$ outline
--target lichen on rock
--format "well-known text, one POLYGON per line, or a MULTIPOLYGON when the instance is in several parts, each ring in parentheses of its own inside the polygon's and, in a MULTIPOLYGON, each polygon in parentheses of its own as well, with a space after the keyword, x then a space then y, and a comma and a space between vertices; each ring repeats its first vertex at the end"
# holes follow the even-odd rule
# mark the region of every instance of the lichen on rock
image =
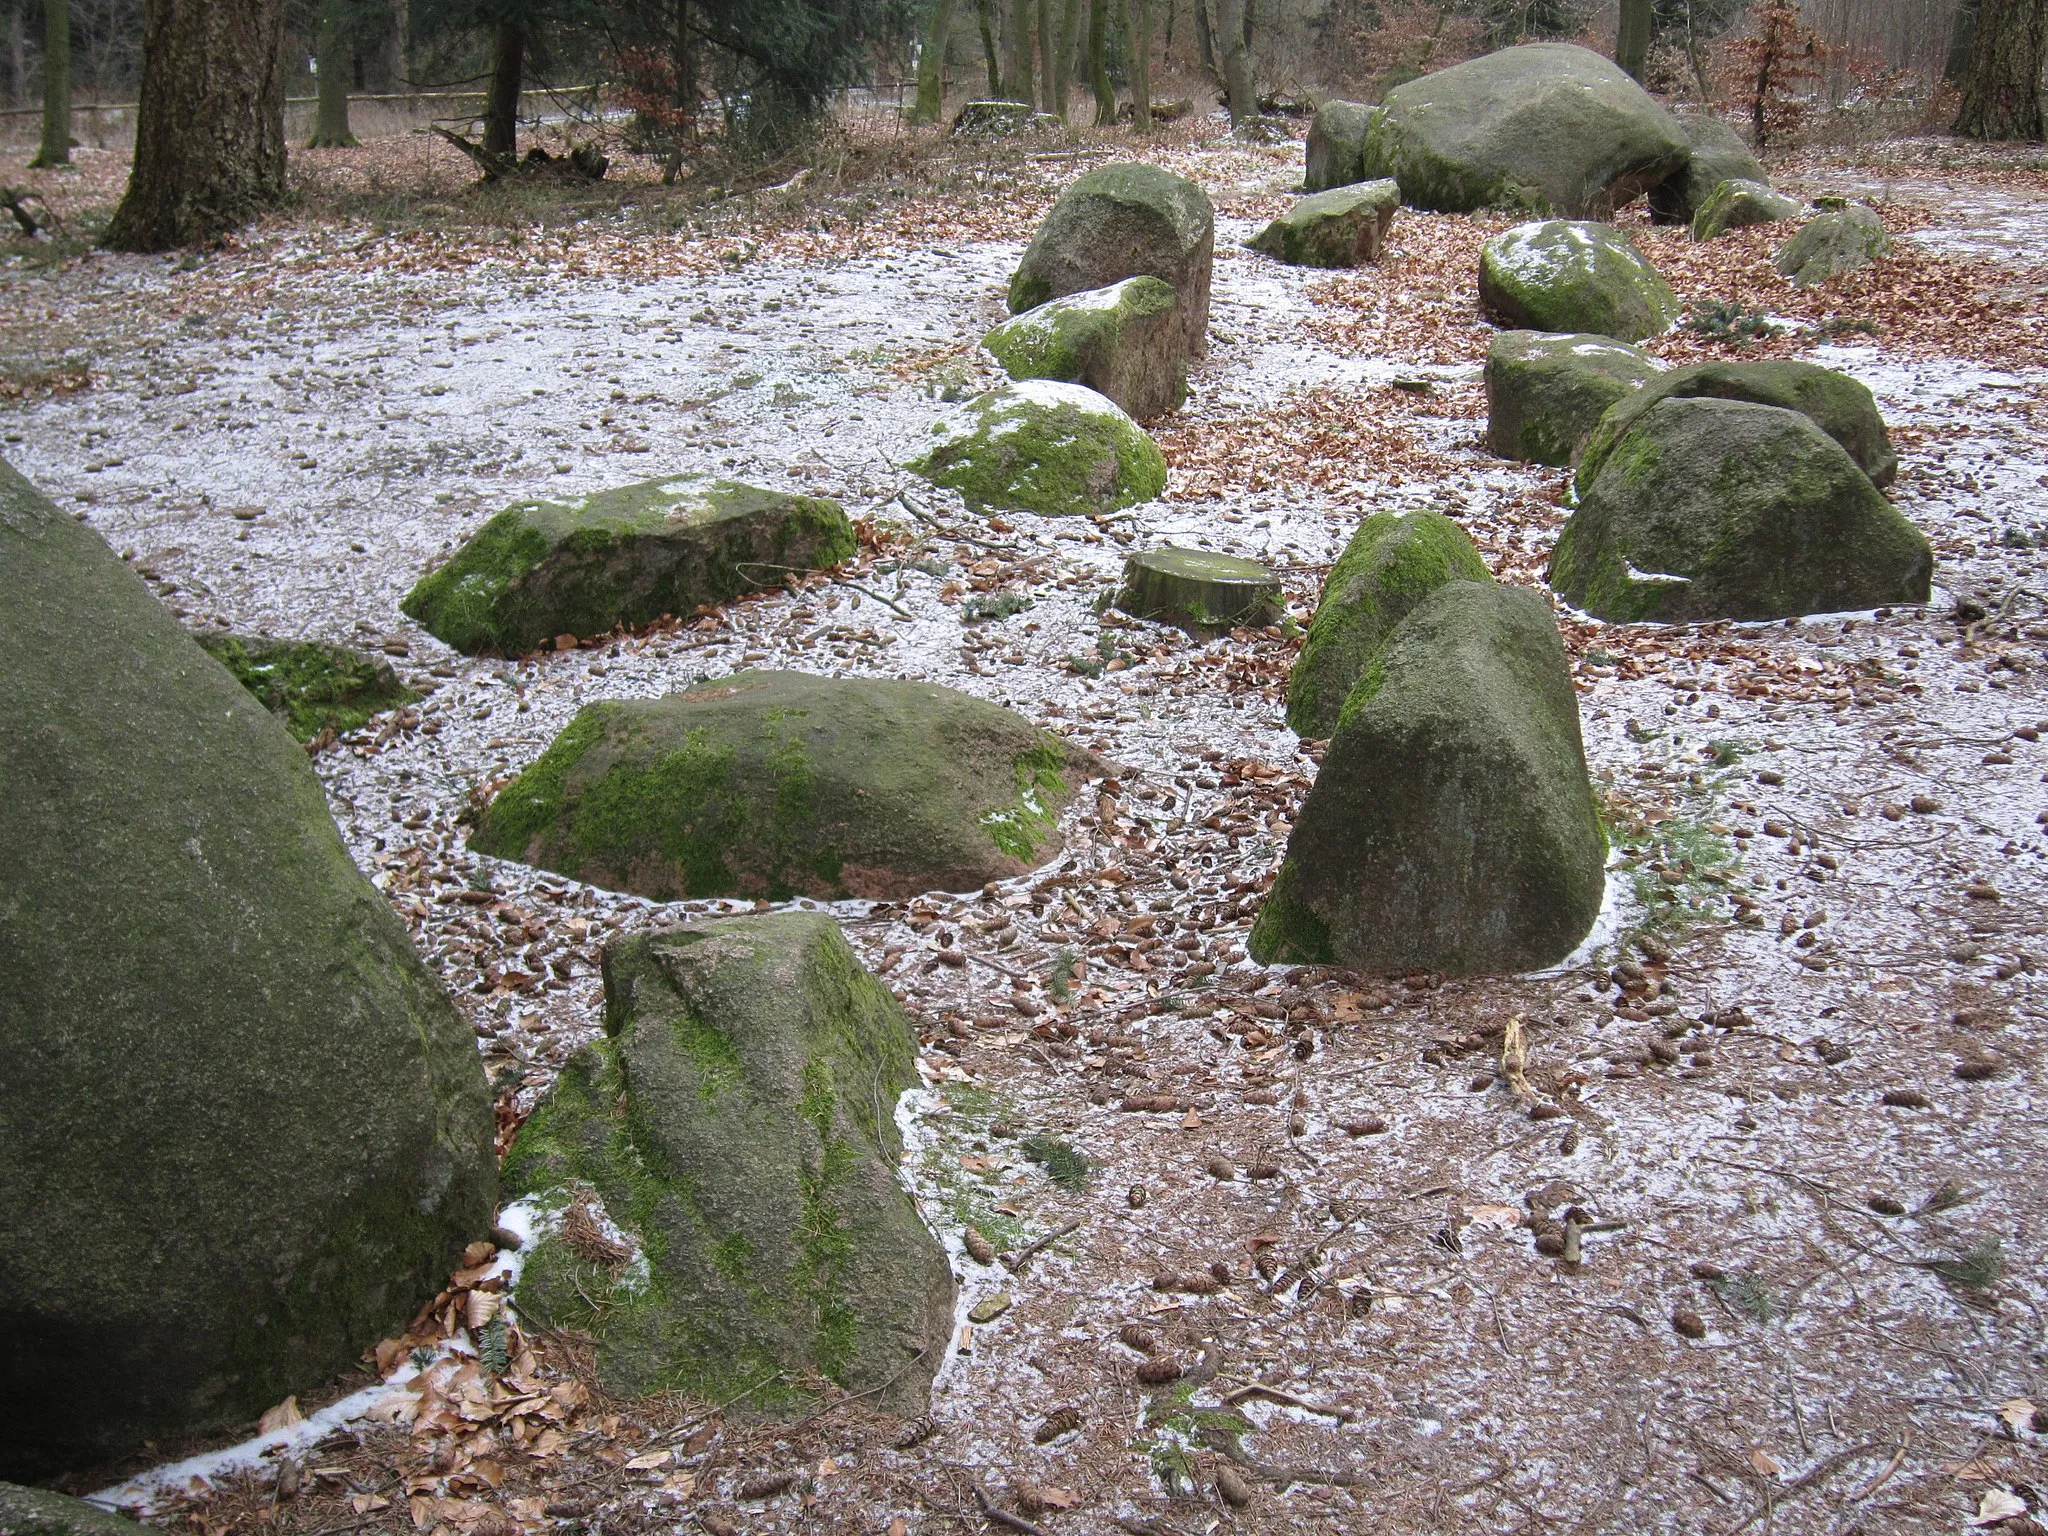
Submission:
POLYGON ((1631 343, 1667 330, 1678 316, 1679 304, 1668 283, 1623 233, 1610 225, 1580 221, 1552 220, 1519 225, 1490 240, 1481 248, 1479 293, 1487 313, 1503 326, 1553 332, 1595 333, 1631 343))
POLYGON ((388 663, 337 644, 309 641, 290 641, 233 634, 210 633, 194 635, 198 642, 301 742, 310 741, 324 729, 340 734, 355 729, 379 713, 419 699, 419 695, 402 684, 388 663))
POLYGON ((1760 180, 1729 179, 1721 182, 1701 202, 1691 221, 1690 236, 1696 242, 1711 241, 1733 229, 1797 217, 1802 207, 1796 200, 1779 193, 1760 180))
POLYGON ((1385 178, 1347 185, 1296 199, 1290 207, 1248 243, 1250 248, 1292 265, 1342 269, 1376 261, 1401 200, 1397 183, 1385 178))

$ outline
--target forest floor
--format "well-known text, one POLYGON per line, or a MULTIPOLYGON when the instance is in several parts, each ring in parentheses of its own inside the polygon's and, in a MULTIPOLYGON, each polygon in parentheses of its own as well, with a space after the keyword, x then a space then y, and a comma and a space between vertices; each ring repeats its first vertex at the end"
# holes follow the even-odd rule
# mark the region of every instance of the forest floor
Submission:
POLYGON ((2048 183, 2041 163, 1930 139, 1787 163, 1783 185, 1873 197, 1901 240, 1880 265, 1804 295, 1775 278, 1766 229, 1705 245, 1623 215, 1694 316, 1648 349, 1664 358, 1804 355, 1855 374, 1877 393, 1903 462, 1892 496, 1937 550, 1932 604, 1771 625, 1605 626, 1561 610, 1591 763, 1616 840, 1607 911, 1587 948, 1551 973, 1480 981, 1252 966, 1243 938, 1317 764, 1281 721, 1294 640, 1273 629, 1202 643, 1096 609, 1127 551, 1170 539, 1271 561, 1305 621, 1327 567, 1366 511, 1433 506, 1459 519, 1501 578, 1539 586, 1568 477, 1486 454, 1476 250, 1506 219, 1400 213, 1381 264, 1339 274, 1282 268, 1240 248, 1300 182, 1301 143, 1245 146, 1205 119, 1139 142, 1117 132, 991 147, 861 130, 765 191, 665 189, 636 161, 599 189, 477 190, 455 152, 419 138, 293 156, 299 204, 214 253, 163 261, 89 251, 125 168, 104 154, 63 175, 0 160, 0 180, 43 187, 66 234, 0 248, 0 453, 109 540, 188 623, 381 648, 428 696, 316 757, 342 832, 472 1021, 509 1130, 601 1021, 596 956, 606 934, 731 908, 643 902, 467 852, 461 818, 594 699, 652 696, 748 665, 930 679, 1001 701, 1127 768, 1067 812, 1057 861, 985 894, 831 908, 921 1029, 927 1089, 906 1099, 907 1175, 962 1274, 960 1340, 936 1379, 929 1422, 905 1426, 847 1399, 793 1426, 681 1400, 606 1401, 577 1339, 540 1335, 493 1388, 450 1338, 432 1367, 336 1384, 359 1397, 206 1462, 137 1475, 113 1496, 168 1528, 206 1533, 979 1530, 984 1499, 1018 1531, 1929 1531, 2048 1504, 2048 1096, 2042 1084, 2048 863, 2048 183), (1156 159, 1208 187, 1219 217, 1211 348, 1186 409, 1157 430, 1172 473, 1163 499, 1102 521, 976 516, 897 469, 940 409, 995 378, 978 346, 1021 248, 1062 184, 1101 158, 1156 159), (706 468, 838 497, 865 531, 855 566, 676 624, 514 662, 457 656, 397 612, 417 576, 507 502, 706 468), (1090 1171, 1061 1185, 1019 1148, 1029 1134, 1070 1143, 1090 1171), (1054 1238, 1015 1273, 964 1253, 968 1221, 1006 1248, 1054 1238), (1569 1211, 1584 1228, 1576 1261, 1536 1249, 1569 1211), (1499 1070, 1510 1025, 1527 1041, 1527 1095, 1499 1070), (1772 315, 1775 334, 1741 343, 1713 315, 1772 315), (1148 1387, 1138 1368, 1165 1358, 1184 1374, 1148 1387))

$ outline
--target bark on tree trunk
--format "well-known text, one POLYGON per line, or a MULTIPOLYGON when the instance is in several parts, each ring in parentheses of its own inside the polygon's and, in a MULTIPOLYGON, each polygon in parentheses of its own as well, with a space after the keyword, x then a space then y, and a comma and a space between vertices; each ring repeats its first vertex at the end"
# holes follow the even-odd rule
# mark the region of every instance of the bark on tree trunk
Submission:
POLYGON ((1227 104, 1233 126, 1257 115, 1256 91, 1245 39, 1243 0, 1217 0, 1216 23, 1221 52, 1221 67, 1225 82, 1227 104))
POLYGON ((391 0, 388 23, 383 42, 385 65, 389 80, 389 89, 395 92, 409 89, 410 83, 406 57, 406 49, 409 18, 409 0, 391 0))
POLYGON ((1208 8, 1209 0, 1194 0, 1194 14, 1200 64, 1204 70, 1213 75, 1219 71, 1208 8))
POLYGON ((1053 78, 1054 101, 1052 109, 1064 122, 1067 117, 1072 65, 1081 19, 1082 0, 1064 0, 1060 21, 1053 78))
POLYGON ((486 99, 482 147, 489 152, 505 155, 516 155, 517 116, 522 84, 525 32, 519 25, 500 22, 495 34, 493 68, 486 99))
POLYGON ((1107 63, 1107 40, 1109 8, 1117 0, 1089 0, 1090 9, 1087 45, 1087 67, 1097 109, 1096 122, 1098 126, 1113 124, 1116 117, 1116 98, 1107 63))
POLYGON ((1033 0, 1012 0, 1007 8, 1006 63, 1003 93, 1005 99, 1027 103, 1033 103, 1033 59, 1032 30, 1033 0))
POLYGON ((1056 112, 1060 110, 1054 91, 1055 58, 1058 42, 1054 27, 1054 13, 1051 0, 1036 0, 1036 18, 1039 71, 1038 78, 1037 105, 1041 111, 1056 112))
POLYGON ((29 162, 30 168, 52 168, 70 165, 71 127, 70 41, 68 0, 45 0, 45 39, 43 69, 43 117, 41 139, 35 157, 29 162))
POLYGON ((991 99, 1002 99, 1003 93, 1000 64, 993 23, 993 0, 976 0, 980 34, 984 52, 989 92, 991 99))
POLYGON ((919 59, 917 96, 910 119, 913 124, 935 123, 943 116, 945 89, 945 61, 955 0, 935 0, 926 29, 919 59))
POLYGON ((26 77, 25 30, 24 7, 20 0, 15 0, 9 11, 9 77, 8 100, 10 106, 20 106, 25 95, 26 77))
POLYGON ((349 58, 343 23, 342 0, 323 0, 317 40, 316 119, 309 147, 354 147, 357 142, 350 129, 348 80, 345 68, 349 58))
POLYGON ((144 17, 143 64, 135 155, 127 190, 107 230, 106 245, 124 251, 155 251, 215 240, 253 215, 280 203, 285 191, 284 89, 281 62, 284 0, 147 0, 144 17))
POLYGON ((1955 131, 1977 139, 2042 141, 2044 134, 2041 88, 2044 46, 2048 46, 2048 0, 1982 0, 1978 10, 1968 66, 1962 81, 1962 100, 1955 131))
POLYGON ((1149 133, 1153 125, 1151 107, 1151 27, 1150 0, 1130 0, 1129 21, 1131 40, 1130 80, 1133 94, 1135 126, 1140 133, 1149 133))
POLYGON ((1615 47, 1615 62, 1637 81, 1642 79, 1646 66, 1653 24, 1653 0, 1620 0, 1618 29, 1615 47))

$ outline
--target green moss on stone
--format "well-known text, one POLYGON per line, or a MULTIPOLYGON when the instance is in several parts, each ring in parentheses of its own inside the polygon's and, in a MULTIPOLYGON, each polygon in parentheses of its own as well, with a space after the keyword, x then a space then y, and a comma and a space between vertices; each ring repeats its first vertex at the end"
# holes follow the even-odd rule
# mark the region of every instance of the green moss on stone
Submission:
POLYGON ((973 507, 1030 511, 1048 515, 1098 514, 1156 498, 1166 486, 1166 465, 1158 447, 1142 429, 1108 399, 1080 386, 1049 380, 1028 380, 990 391, 966 405, 964 421, 943 421, 934 427, 935 446, 906 466, 935 484, 956 491, 973 507))
POLYGON ((1489 240, 1482 248, 1479 279, 1481 300, 1488 313, 1503 325, 1549 332, 1594 333, 1630 343, 1666 331, 1677 317, 1680 306, 1670 286, 1624 234, 1610 225, 1581 221, 1553 220, 1521 225, 1489 240))
POLYGON ((207 634, 194 637, 269 711, 280 718, 296 740, 309 741, 324 728, 343 733, 357 728, 378 713, 418 700, 419 695, 402 684, 388 664, 345 647, 317 642, 294 642, 225 634, 207 634))

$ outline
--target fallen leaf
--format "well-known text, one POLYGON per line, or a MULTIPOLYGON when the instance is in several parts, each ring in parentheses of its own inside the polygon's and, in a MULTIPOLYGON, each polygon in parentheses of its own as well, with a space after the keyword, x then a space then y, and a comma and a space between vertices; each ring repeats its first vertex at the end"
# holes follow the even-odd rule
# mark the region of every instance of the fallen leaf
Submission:
POLYGON ((1982 1495, 1976 1515, 1969 1519, 1967 1524, 1975 1528, 2001 1523, 2025 1514, 2027 1510, 2026 1502, 2004 1488, 1990 1488, 1982 1495))
POLYGON ((1761 1449, 1752 1449, 1749 1455, 1750 1463, 1760 1476, 1776 1477, 1782 1475, 1783 1467, 1777 1460, 1761 1449))
POLYGON ((1476 1224, 1497 1227, 1503 1229, 1513 1229, 1521 1224, 1522 1214, 1519 1208, 1507 1205, 1478 1204, 1464 1207, 1465 1214, 1476 1224))
POLYGON ((296 1396, 292 1395, 262 1414, 257 1423, 259 1435, 266 1435, 303 1422, 305 1417, 298 1405, 296 1396))
POLYGON ((2000 1404, 1997 1415, 2015 1430, 2025 1429, 2032 1422, 2037 1409, 2030 1400, 2023 1398, 2012 1398, 2000 1404))

